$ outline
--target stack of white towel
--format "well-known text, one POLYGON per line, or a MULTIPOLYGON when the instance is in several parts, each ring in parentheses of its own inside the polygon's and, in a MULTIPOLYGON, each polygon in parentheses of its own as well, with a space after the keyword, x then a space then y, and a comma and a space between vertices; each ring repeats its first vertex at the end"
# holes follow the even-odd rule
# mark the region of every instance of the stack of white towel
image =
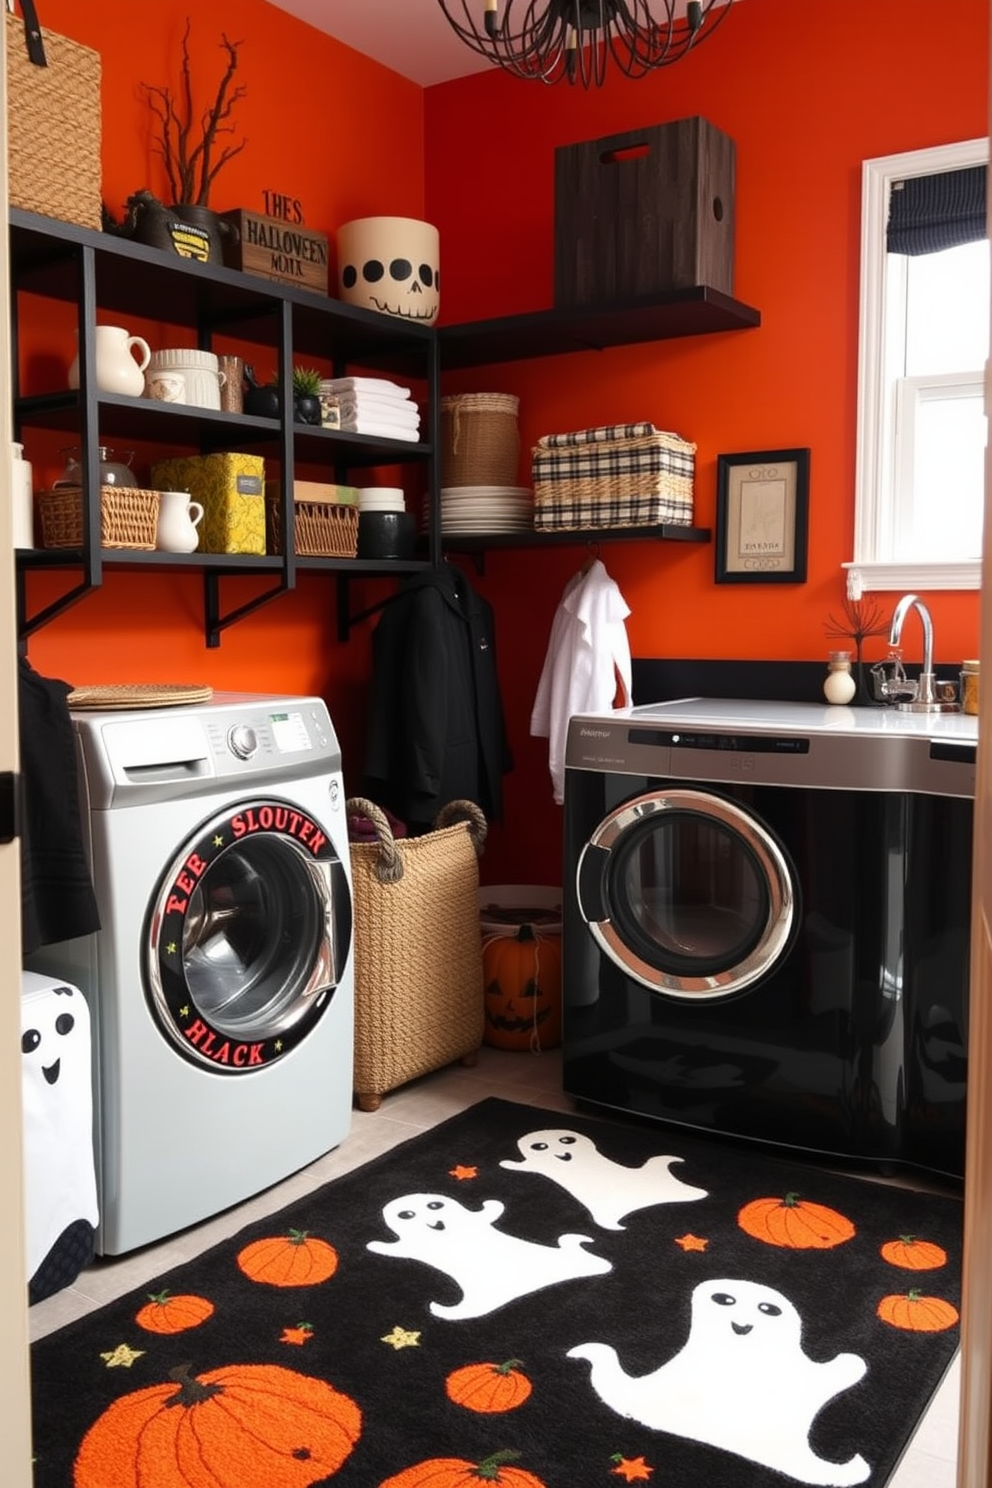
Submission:
POLYGON ((327 398, 339 408, 341 429, 348 432, 413 441, 419 441, 420 413, 408 389, 384 379, 365 377, 346 377, 321 381, 321 398, 327 398))

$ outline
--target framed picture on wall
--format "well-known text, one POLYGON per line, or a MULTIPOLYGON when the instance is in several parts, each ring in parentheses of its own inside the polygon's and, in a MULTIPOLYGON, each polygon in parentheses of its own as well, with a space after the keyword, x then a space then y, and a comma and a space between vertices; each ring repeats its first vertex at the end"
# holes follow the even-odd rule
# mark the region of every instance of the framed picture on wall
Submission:
POLYGON ((717 583, 800 583, 806 581, 810 452, 808 448, 720 454, 717 464, 718 475, 715 578, 717 583))

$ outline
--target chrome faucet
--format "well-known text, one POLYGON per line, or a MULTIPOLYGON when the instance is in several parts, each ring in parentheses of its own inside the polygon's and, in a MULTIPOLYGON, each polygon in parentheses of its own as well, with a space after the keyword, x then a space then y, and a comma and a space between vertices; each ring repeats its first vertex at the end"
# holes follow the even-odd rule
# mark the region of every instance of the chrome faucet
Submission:
POLYGON ((921 673, 912 693, 906 697, 908 689, 899 685, 905 675, 897 678, 889 696, 900 697, 895 706, 903 711, 932 712, 949 711, 948 702, 938 699, 936 679, 933 669, 933 628, 931 616, 926 606, 916 594, 907 594, 899 600, 892 617, 889 636, 889 646, 894 649, 899 647, 904 622, 910 610, 915 608, 920 616, 923 632, 923 657, 921 673))

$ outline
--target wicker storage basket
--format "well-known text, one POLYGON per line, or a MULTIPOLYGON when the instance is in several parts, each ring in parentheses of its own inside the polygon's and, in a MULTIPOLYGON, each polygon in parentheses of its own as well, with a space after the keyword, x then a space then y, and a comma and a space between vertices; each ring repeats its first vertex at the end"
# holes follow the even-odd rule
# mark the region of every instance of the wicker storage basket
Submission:
MULTIPOLYGON (((119 486, 100 487, 101 546, 105 548, 147 550, 155 550, 160 495, 158 491, 119 486)), ((83 546, 83 501, 81 487, 66 486, 37 493, 43 548, 78 548, 83 546)))
POLYGON ((443 808, 429 834, 395 841, 384 813, 368 799, 357 798, 347 801, 348 815, 370 819, 378 837, 374 843, 350 843, 355 919, 355 1028, 354 1091, 360 1109, 375 1110, 386 1092, 457 1059, 473 1064, 482 1040, 484 1019, 482 953, 478 913, 478 860, 488 827, 480 809, 471 802, 455 801, 443 808))
MULTIPOLYGON (((352 558, 356 556, 358 537, 358 512, 355 506, 333 503, 319 503, 296 501, 294 505, 294 545, 297 556, 335 556, 352 558)), ((266 498, 267 548, 270 554, 279 554, 282 550, 281 505, 277 499, 266 498)))
POLYGON ((519 398, 498 392, 447 396, 441 399, 441 483, 443 487, 487 485, 496 486, 515 486, 518 482, 519 455, 520 451, 518 423, 519 398))
POLYGON ((697 447, 674 434, 658 431, 648 423, 579 431, 575 434, 548 436, 533 449, 535 530, 555 531, 620 528, 663 525, 691 525, 693 520, 694 455, 697 447))
POLYGON ((32 2, 22 5, 24 20, 6 11, 6 49, 8 197, 12 206, 97 230, 101 229, 101 61, 98 53, 54 32, 38 27, 32 2), (41 53, 34 36, 40 35, 41 53))

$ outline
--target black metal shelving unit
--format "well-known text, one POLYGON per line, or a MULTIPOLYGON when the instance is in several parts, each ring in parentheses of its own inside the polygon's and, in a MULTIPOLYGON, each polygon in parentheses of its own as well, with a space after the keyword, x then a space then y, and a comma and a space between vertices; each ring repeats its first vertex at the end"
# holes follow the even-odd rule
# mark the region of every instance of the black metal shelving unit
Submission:
POLYGON ((30 428, 61 430, 83 447, 83 541, 79 548, 17 552, 18 632, 23 646, 28 636, 101 584, 105 570, 122 567, 186 568, 202 572, 205 642, 216 647, 225 628, 296 586, 299 571, 324 571, 336 581, 338 633, 343 638, 378 606, 354 612, 349 588, 356 579, 401 577, 439 563, 446 552, 470 554, 481 571, 486 550, 642 541, 705 543, 712 537, 708 528, 672 526, 483 534, 442 532, 440 516, 440 385, 442 371, 583 352, 674 338, 735 332, 760 326, 759 311, 705 285, 604 306, 560 308, 437 329, 380 315, 324 296, 217 265, 192 262, 133 241, 12 209, 9 215, 13 345, 12 383, 15 438, 30 428), (386 440, 297 424, 288 416, 272 419, 102 393, 96 386, 94 332, 98 317, 110 315, 181 326, 198 347, 208 350, 215 335, 232 336, 274 359, 282 383, 300 358, 329 360, 336 377, 357 370, 406 378, 423 390, 426 412, 420 442, 386 440), (270 454, 278 464, 281 482, 279 555, 176 554, 102 548, 98 491, 99 445, 132 440, 209 452, 237 447, 270 454), (343 484, 365 467, 426 463, 429 523, 415 558, 408 561, 304 557, 293 550, 291 485, 294 471, 301 462, 343 484), (75 306, 81 388, 20 395, 18 337, 21 296, 29 294, 75 306), (43 610, 27 613, 27 575, 41 569, 69 572, 66 590, 43 610), (221 588, 234 576, 257 575, 265 586, 256 594, 225 609, 221 588))

